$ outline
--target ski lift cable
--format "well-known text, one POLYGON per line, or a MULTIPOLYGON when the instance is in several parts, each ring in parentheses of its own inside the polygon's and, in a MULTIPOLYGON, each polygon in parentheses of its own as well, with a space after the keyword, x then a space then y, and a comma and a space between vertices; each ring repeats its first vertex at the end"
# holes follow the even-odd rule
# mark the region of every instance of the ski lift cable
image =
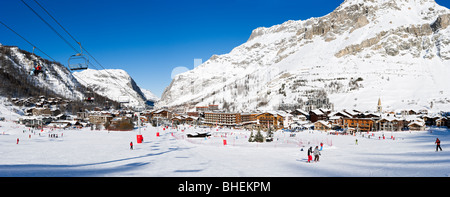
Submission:
POLYGON ((21 38, 36 49, 49 58, 55 62, 57 61, 50 56, 35 45, 25 38, 20 34, 7 25, 1 21, 0 20, 0 24, 1 24, 11 31, 12 32, 21 38))
MULTIPOLYGON (((126 93, 138 100, 139 100, 137 97, 132 94, 117 81, 116 77, 115 77, 108 71, 106 69, 96 58, 87 51, 73 35, 69 33, 69 31, 60 24, 56 19, 56 18, 51 15, 48 11, 48 10, 43 7, 40 3, 35 0, 32 0, 54 20, 73 40, 79 44, 80 44, 80 49, 85 51, 98 65, 104 69, 104 71, 114 79, 116 84, 122 88, 126 93)), ((57 32, 55 28, 54 28, 42 17, 30 6, 23 0, 20 0, 36 15, 50 28, 68 45, 76 52, 78 53, 78 52, 62 35, 57 32)), ((90 62, 89 63, 90 65, 94 65, 90 62)), ((93 67, 97 68, 96 66, 93 67)))
MULTIPOLYGON (((67 33, 74 41, 80 45, 81 54, 83 50, 99 65, 99 66, 103 68, 103 70, 115 80, 117 85, 121 87, 126 93, 138 100, 137 97, 136 97, 129 92, 128 92, 126 88, 121 85, 116 79, 118 77, 115 77, 108 71, 106 69, 94 56, 82 46, 81 45, 79 41, 65 28, 62 25, 55 17, 36 0, 33 0, 47 15, 55 21, 55 23, 59 25, 63 31, 67 33)), ((93 67, 97 68, 95 65, 90 62, 89 63, 89 64, 95 66, 93 67)), ((22 1, 24 0, 20 0, 22 1)))
MULTIPOLYGON (((33 47, 33 55, 34 53, 34 49, 38 50, 40 52, 55 62, 57 62, 54 58, 49 55, 38 47, 23 36, 13 29, 7 25, 2 21, 0 19, 0 24, 1 24, 9 30, 15 34, 29 44, 33 47)), ((81 78, 77 79, 81 81, 82 81, 86 84, 88 84, 88 82, 87 82, 81 78)))
MULTIPOLYGON (((62 25, 55 17, 36 0, 33 0, 40 8, 45 11, 47 15, 55 21, 55 23, 59 25, 63 31, 67 33, 74 41, 80 45, 80 50, 82 51, 84 50, 98 65, 104 69, 104 71, 114 79, 116 80, 117 77, 115 77, 109 72, 106 69, 97 59, 82 46, 81 45, 79 41, 65 28, 62 25)), ((117 83, 117 85, 118 85, 126 91, 130 96, 135 97, 127 91, 120 83, 117 83)), ((89 62, 89 64, 94 66, 96 68, 93 64, 89 62)), ((20 0, 22 1, 24 0, 20 0)), ((98 70, 100 70, 99 68, 98 70)))
MULTIPOLYGON (((0 24, 1 24, 7 28, 9 30, 15 34, 26 42, 32 46, 33 46, 33 48, 37 50, 55 62, 57 62, 57 61, 45 52, 38 47, 32 43, 27 39, 20 34, 16 31, 10 27, 0 20, 0 24)), ((77 79, 82 81, 87 84, 89 84, 86 81, 81 78, 79 79, 77 79)))
POLYGON ((41 16, 29 5, 23 0, 19 0, 25 5, 39 18, 53 31, 69 46, 77 53, 78 53, 78 50, 71 45, 60 33, 55 30, 57 29, 55 29, 41 16))
POLYGON ((69 33, 67 29, 63 27, 55 17, 52 17, 54 16, 50 14, 48 10, 43 7, 37 0, 33 0, 43 11, 44 9, 44 13, 45 11, 49 17, 50 16, 56 23, 57 24, 61 27, 61 29, 69 35, 76 43, 80 43, 80 42, 76 40, 74 36, 71 36, 73 35, 69 33))

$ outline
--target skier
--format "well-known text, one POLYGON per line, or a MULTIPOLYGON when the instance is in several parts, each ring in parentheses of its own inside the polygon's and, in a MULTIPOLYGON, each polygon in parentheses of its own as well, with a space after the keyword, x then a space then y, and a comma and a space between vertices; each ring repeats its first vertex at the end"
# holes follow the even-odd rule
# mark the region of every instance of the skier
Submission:
POLYGON ((436 146, 436 152, 438 151, 438 147, 442 152, 442 148, 440 146, 440 140, 437 138, 435 142, 436 146))
POLYGON ((17 143, 15 144, 19 144, 19 138, 17 138, 17 143))
POLYGON ((321 155, 319 151, 318 146, 316 146, 314 152, 313 153, 315 157, 314 160, 316 162, 320 161, 319 160, 319 155, 321 155))
POLYGON ((133 144, 134 143, 130 142, 130 150, 133 150, 133 144))
POLYGON ((320 146, 320 151, 322 151, 323 147, 323 143, 321 141, 320 146))
POLYGON ((312 152, 312 147, 310 147, 307 152, 308 160, 307 162, 310 163, 312 160, 312 155, 311 155, 313 151, 312 152))
POLYGON ((355 145, 358 145, 358 140, 356 138, 355 143, 355 145))

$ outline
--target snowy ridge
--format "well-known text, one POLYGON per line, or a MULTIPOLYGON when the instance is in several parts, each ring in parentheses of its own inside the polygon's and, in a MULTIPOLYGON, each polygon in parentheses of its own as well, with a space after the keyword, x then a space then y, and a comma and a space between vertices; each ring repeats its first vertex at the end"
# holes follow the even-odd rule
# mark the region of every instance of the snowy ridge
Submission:
POLYGON ((157 97, 153 95, 150 91, 146 90, 145 93, 137 85, 130 75, 125 71, 121 69, 114 69, 100 70, 88 69, 83 71, 72 73, 76 77, 74 78, 83 79, 79 81, 84 85, 93 89, 97 93, 117 102, 124 102, 125 106, 138 107, 142 107, 147 100, 153 101, 157 100, 157 97))
POLYGON ((157 106, 180 107, 190 107, 215 103, 227 106, 230 111, 251 111, 255 109, 270 110, 275 109, 284 104, 300 103, 306 106, 312 103, 331 102, 335 109, 354 108, 375 111, 377 99, 381 97, 385 110, 407 109, 450 110, 450 84, 450 46, 449 9, 438 5, 432 0, 346 0, 338 8, 328 15, 303 21, 290 21, 268 28, 262 27, 254 30, 246 43, 235 48, 228 54, 214 56, 193 70, 178 75, 165 90, 157 106), (314 100, 320 94, 323 101, 314 100))
POLYGON ((154 102, 159 100, 160 98, 158 97, 153 93, 149 90, 142 88, 140 88, 145 97, 148 101, 154 101, 154 102))

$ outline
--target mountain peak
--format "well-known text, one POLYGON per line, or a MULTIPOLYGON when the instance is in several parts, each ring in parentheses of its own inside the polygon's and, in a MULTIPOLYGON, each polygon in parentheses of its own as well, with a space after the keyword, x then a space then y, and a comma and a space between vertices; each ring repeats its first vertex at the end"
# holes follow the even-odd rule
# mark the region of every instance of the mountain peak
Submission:
POLYGON ((432 3, 436 3, 435 0, 345 0, 341 5, 345 5, 364 4, 379 5, 388 4, 392 5, 399 4, 397 5, 414 4, 419 4, 432 3))

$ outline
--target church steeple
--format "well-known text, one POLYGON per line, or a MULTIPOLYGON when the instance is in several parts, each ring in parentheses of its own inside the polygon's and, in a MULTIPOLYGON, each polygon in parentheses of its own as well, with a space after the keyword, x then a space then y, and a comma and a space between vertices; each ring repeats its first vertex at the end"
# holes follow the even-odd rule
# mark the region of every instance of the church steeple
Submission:
POLYGON ((378 113, 382 113, 381 99, 379 97, 378 101, 377 110, 378 113))

